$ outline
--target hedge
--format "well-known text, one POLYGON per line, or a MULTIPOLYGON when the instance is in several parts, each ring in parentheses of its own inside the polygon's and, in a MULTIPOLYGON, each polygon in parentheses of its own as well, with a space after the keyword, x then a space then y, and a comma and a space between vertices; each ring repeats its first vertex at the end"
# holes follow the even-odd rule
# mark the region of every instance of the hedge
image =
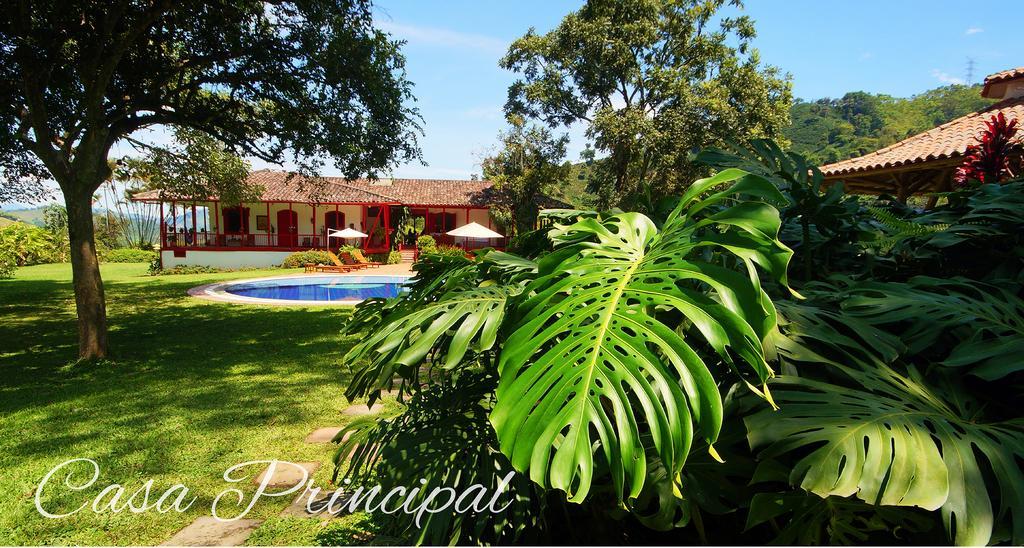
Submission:
POLYGON ((151 263, 157 256, 156 251, 131 248, 117 248, 107 251, 101 258, 102 262, 111 263, 151 263))
POLYGON ((301 251, 293 253, 286 258, 281 265, 282 268, 300 268, 307 264, 318 264, 329 265, 333 263, 327 251, 319 250, 309 250, 307 251, 301 251))

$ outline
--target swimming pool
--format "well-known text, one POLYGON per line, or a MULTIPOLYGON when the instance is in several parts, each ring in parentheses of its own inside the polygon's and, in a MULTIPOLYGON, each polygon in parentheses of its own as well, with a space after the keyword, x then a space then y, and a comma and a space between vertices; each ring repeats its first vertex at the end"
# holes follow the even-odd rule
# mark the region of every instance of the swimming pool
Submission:
POLYGON ((340 303, 354 303, 365 299, 379 297, 390 298, 400 294, 409 278, 405 276, 361 275, 324 275, 251 280, 220 285, 215 291, 242 297, 247 303, 259 300, 301 302, 340 303))

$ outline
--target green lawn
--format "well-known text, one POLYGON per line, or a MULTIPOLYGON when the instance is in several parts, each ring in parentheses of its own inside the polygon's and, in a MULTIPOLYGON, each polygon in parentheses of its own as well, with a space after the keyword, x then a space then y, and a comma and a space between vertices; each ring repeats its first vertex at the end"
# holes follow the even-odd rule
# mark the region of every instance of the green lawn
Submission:
MULTIPOLYGON (((253 277, 283 271, 149 277, 143 264, 104 264, 112 359, 101 363, 75 364, 76 331, 69 265, 44 265, 19 269, 14 280, 0 280, 0 544, 158 544, 200 515, 208 515, 212 498, 229 486, 221 477, 227 467, 244 461, 266 459, 323 462, 317 482, 325 486, 330 477, 332 445, 306 445, 302 439, 316 427, 346 423, 339 412, 349 404, 342 395, 347 373, 340 359, 349 343, 338 332, 349 310, 341 307, 264 307, 214 303, 186 297, 187 288, 220 280, 253 277), (75 494, 66 489, 43 501, 49 511, 68 511, 93 498, 102 486, 120 482, 131 494, 147 479, 155 479, 152 501, 173 484, 182 483, 200 498, 187 513, 95 514, 88 508, 69 518, 46 519, 36 511, 33 498, 38 481, 55 465, 75 457, 92 457, 102 468, 96 488, 75 494)), ((324 527, 318 519, 273 519, 290 501, 276 498, 260 503, 248 517, 270 518, 250 540, 262 544, 309 544, 325 539, 337 541, 358 518, 345 518, 324 527)))

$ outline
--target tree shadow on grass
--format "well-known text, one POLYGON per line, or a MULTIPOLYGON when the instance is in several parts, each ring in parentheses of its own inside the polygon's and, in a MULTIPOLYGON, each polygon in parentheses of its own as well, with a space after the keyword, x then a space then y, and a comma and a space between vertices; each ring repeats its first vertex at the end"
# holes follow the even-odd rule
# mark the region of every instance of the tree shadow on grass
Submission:
POLYGON ((31 423, 46 426, 46 437, 29 435, 6 445, 10 454, 26 457, 44 454, 56 447, 75 446, 97 436, 121 442, 109 445, 111 457, 122 451, 142 451, 157 454, 187 445, 187 431, 271 427, 300 423, 313 405, 343 407, 342 392, 345 370, 338 363, 348 344, 338 335, 347 310, 335 308, 257 307, 205 302, 187 297, 184 292, 197 283, 146 280, 107 283, 111 354, 108 361, 74 363, 76 329, 68 282, 19 280, 17 292, 0 285, 0 356, 4 357, 0 370, 0 414, 31 412, 31 423), (335 395, 324 403, 325 394, 335 395))

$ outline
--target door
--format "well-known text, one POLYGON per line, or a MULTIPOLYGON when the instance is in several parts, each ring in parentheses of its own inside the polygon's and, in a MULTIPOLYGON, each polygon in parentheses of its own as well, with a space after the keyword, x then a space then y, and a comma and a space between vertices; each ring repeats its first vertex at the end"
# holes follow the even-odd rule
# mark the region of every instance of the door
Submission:
POLYGON ((325 213, 324 226, 329 230, 340 230, 345 228, 345 216, 344 212, 336 211, 329 211, 325 213))
POLYGON ((298 242, 297 225, 297 212, 289 210, 280 210, 277 214, 278 245, 281 247, 296 247, 298 242))

